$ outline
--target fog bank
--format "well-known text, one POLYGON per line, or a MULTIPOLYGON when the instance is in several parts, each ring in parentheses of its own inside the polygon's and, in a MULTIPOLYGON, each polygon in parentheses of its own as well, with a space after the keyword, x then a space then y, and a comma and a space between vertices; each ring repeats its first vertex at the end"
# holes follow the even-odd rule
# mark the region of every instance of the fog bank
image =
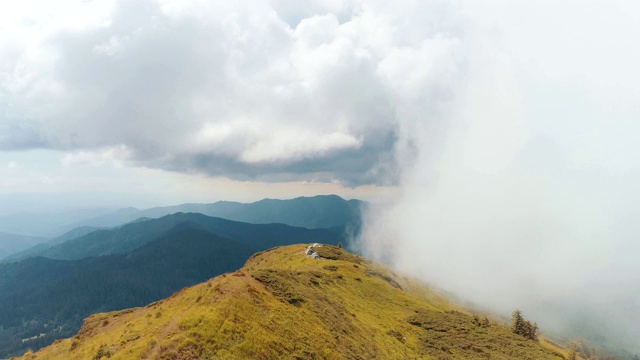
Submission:
POLYGON ((626 46, 639 39, 630 3, 584 4, 579 8, 563 2, 556 4, 502 4, 490 10, 460 6, 468 21, 461 36, 447 54, 431 53, 434 62, 450 59, 453 71, 434 69, 426 80, 414 83, 413 93, 421 94, 395 109, 401 130, 396 146, 396 161, 400 164, 402 193, 393 205, 369 214, 361 241, 364 252, 449 291, 463 299, 506 315, 518 308, 548 332, 558 332, 639 353, 640 322, 640 272, 638 232, 640 163, 634 154, 640 153, 640 146, 634 140, 640 132, 640 108, 637 104, 639 72, 631 59, 640 60, 638 52, 626 46), (438 96, 423 90, 436 88, 438 96), (500 18, 494 12, 510 16, 500 18))

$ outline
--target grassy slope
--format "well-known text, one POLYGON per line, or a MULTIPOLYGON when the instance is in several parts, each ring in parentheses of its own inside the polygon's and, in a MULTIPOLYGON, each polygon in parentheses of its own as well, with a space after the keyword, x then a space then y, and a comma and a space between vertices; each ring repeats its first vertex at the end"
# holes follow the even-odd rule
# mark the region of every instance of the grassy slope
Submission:
POLYGON ((419 358, 448 359, 562 359, 559 350, 512 334, 507 327, 492 322, 488 324, 451 304, 444 297, 415 281, 394 273, 386 267, 362 259, 331 246, 325 246, 320 251, 325 257, 334 259, 313 260, 304 254, 305 245, 294 245, 274 249, 254 255, 240 271, 220 276, 175 294, 169 298, 142 308, 90 316, 76 337, 59 341, 35 354, 27 354, 24 359, 97 359, 108 356, 112 359, 152 358, 157 359, 196 359, 200 358, 257 359, 289 358, 294 359, 368 359, 372 358, 405 359, 419 358))
POLYGON ((240 268, 257 249, 233 240, 219 237, 197 229, 185 229, 156 240, 128 254, 114 255, 89 258, 76 261, 66 261, 41 258, 33 258, 10 264, 0 264, 0 357, 23 354, 28 348, 35 350, 50 344, 56 339, 72 336, 81 328, 83 318, 97 312, 118 310, 144 305, 166 297, 186 286, 197 284, 214 276, 240 268))

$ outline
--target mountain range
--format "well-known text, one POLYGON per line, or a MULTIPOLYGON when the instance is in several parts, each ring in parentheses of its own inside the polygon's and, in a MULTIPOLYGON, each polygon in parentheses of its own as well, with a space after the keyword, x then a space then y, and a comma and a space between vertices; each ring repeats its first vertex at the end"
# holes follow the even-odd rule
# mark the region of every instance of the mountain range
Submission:
POLYGON ((336 233, 326 229, 310 229, 303 231, 298 228, 283 224, 252 224, 211 217, 198 213, 177 213, 156 219, 145 219, 133 222, 111 229, 101 229, 92 231, 86 234, 31 253, 31 256, 42 256, 46 258, 72 260, 95 256, 123 253, 131 251, 164 234, 180 231, 184 228, 198 228, 225 237, 252 244, 260 241, 260 247, 270 247, 304 241, 312 234, 315 241, 335 237, 336 233))
POLYGON ((144 210, 139 210, 132 208, 121 209, 113 213, 71 224, 67 227, 72 228, 83 226, 108 227, 115 226, 141 218, 156 218, 180 212, 190 213, 189 212, 243 222, 257 224, 282 223, 297 227, 316 228, 327 228, 359 223, 362 211, 366 203, 359 200, 345 200, 335 194, 310 197, 300 197, 288 200, 266 199, 251 203, 245 203, 222 201, 209 204, 185 204, 174 206, 152 208, 144 210))
POLYGON ((42 247, 30 257, 0 264, 0 357, 19 355, 29 348, 37 349, 59 338, 69 336, 78 331, 84 317, 96 312, 116 310, 134 306, 141 306, 168 296, 182 288, 239 268, 253 253, 279 245, 303 242, 348 243, 350 238, 335 229, 309 229, 280 224, 252 224, 211 217, 196 213, 179 213, 156 219, 144 219, 110 229, 101 229, 82 234, 91 228, 76 231, 76 236, 49 247, 42 247))
POLYGON ((54 238, 74 229, 87 226, 101 228, 118 226, 142 218, 157 218, 179 212, 187 213, 191 212, 238 221, 258 224, 281 223, 299 227, 316 228, 327 228, 351 224, 358 226, 362 211, 368 203, 358 200, 345 200, 335 195, 321 195, 310 197, 300 197, 286 200, 266 199, 251 203, 220 201, 208 204, 199 204, 195 203, 145 209, 128 208, 114 209, 88 209, 81 211, 69 211, 57 213, 37 214, 15 214, 0 217, 0 231, 24 235, 54 238))
MULTIPOLYGON (((222 274, 236 271, 256 252, 279 246, 300 243, 344 244, 349 249, 360 230, 360 217, 367 204, 356 200, 346 201, 334 195, 286 200, 265 200, 250 204, 223 202, 211 204, 190 204, 143 210, 128 208, 111 211, 87 211, 82 221, 59 223, 57 229, 69 230, 52 239, 9 234, 4 238, 17 240, 22 248, 33 242, 37 245, 7 256, 0 265, 0 358, 20 355, 29 349, 36 350, 74 334, 80 329, 84 318, 97 312, 116 311, 138 306, 144 306, 167 297, 186 286, 191 286, 222 274), (208 216, 201 212, 225 214, 236 221, 208 216)), ((296 268, 298 256, 287 252, 273 252, 287 257, 269 257, 269 261, 263 260, 265 253, 253 257, 248 264, 265 263, 270 273, 281 265, 292 271, 282 284, 280 280, 253 274, 249 275, 268 285, 284 289, 284 300, 303 303, 291 290, 297 289, 298 275, 308 276, 307 267, 296 268)), ((569 337, 583 336, 598 344, 608 347, 615 340, 630 337, 618 331, 611 337, 598 342, 597 322, 566 332, 569 337)), ((438 304, 435 308, 446 314, 453 310, 468 315, 467 311, 449 303, 444 296, 423 289, 419 292, 438 304)), ((393 287, 395 282, 404 291, 421 287, 404 277, 381 275, 393 287)), ((579 348, 584 357, 577 354, 576 359, 609 359, 581 341, 579 348)), ((98 346, 91 358, 117 348, 106 343, 98 346)), ((172 352, 155 349, 150 356, 176 358, 172 352)), ((401 350, 418 358, 430 358, 425 352, 413 353, 418 343, 414 342, 413 350, 401 350)), ((331 358, 337 356, 314 350, 307 350, 317 358, 331 358)), ((499 352, 490 351, 482 353, 490 358, 511 358, 499 352)), ((459 318, 446 315, 439 319, 449 326, 459 318)), ((434 358, 454 358, 460 354, 452 350, 452 354, 440 353, 434 358)), ((382 311, 387 307, 384 297, 381 303, 367 304, 382 311)), ((355 260, 343 253, 359 266, 372 263, 366 259, 355 260)), ((326 253, 324 259, 345 260, 326 253)), ((622 352, 621 358, 633 358, 633 354, 622 352)), ((389 333, 395 336, 402 331, 391 329, 389 333)), ((594 320, 607 314, 592 314, 594 320)), ((551 345, 555 354, 564 352, 551 345)), ((375 298, 380 294, 375 290, 369 294, 375 298)), ((49 218, 43 223, 51 225, 54 219, 49 218)), ((352 279, 359 283, 364 279, 358 276, 352 279)), ((66 355, 72 358, 79 356, 73 352, 66 355)), ((359 291, 368 292, 373 288, 368 287, 359 291)), ((378 274, 388 274, 391 270, 387 269, 378 274)), ((279 341, 286 335, 278 334, 279 341)), ((319 281, 310 279, 312 285, 319 281)), ((250 274, 244 268, 241 273, 250 274)))

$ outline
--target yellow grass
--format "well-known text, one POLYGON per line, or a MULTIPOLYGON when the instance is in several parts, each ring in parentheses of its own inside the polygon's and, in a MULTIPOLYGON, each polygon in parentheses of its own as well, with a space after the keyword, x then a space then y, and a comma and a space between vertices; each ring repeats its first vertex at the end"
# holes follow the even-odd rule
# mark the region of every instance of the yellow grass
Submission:
POLYGON ((295 245, 274 249, 254 255, 241 270, 180 291, 169 298, 146 307, 90 316, 81 331, 73 338, 62 340, 34 354, 25 354, 24 359, 279 359, 561 359, 567 354, 547 342, 535 342, 511 333, 508 327, 471 315, 450 302, 443 296, 417 281, 401 275, 382 265, 360 258, 341 249, 326 245, 317 250, 320 254, 334 259, 314 260, 304 254, 307 245, 295 245))

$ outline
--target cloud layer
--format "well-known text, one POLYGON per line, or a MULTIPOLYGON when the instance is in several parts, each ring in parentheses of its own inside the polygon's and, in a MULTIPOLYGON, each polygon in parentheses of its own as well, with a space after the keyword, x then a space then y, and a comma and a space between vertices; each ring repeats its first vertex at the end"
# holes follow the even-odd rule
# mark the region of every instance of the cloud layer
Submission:
POLYGON ((240 3, 189 1, 113 1, 69 2, 60 7, 49 6, 38 12, 30 11, 41 4, 27 4, 23 9, 7 6, 0 44, 0 150, 44 148, 74 151, 126 147, 127 161, 142 166, 242 179, 340 181, 348 185, 397 183, 393 147, 399 131, 398 105, 431 96, 448 96, 438 84, 425 88, 421 85, 435 72, 456 70, 457 63, 449 50, 457 44, 457 24, 446 24, 454 9, 451 5, 410 3, 394 6, 380 2, 320 2, 299 8, 279 1, 240 3))

